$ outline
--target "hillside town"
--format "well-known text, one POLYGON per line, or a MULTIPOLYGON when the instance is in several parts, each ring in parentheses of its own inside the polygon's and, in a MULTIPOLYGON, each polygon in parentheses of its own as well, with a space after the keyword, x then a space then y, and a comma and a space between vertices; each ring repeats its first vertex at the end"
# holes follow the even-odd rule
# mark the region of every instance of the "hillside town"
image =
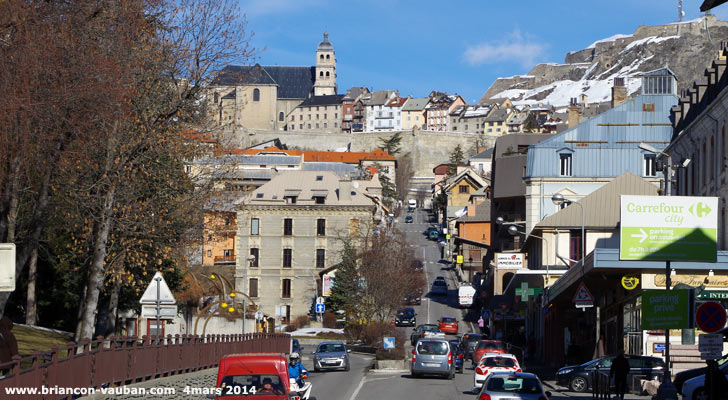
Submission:
MULTIPOLYGON (((231 57, 188 63, 186 57, 205 46, 204 35, 221 33, 191 9, 189 24, 201 42, 186 49, 170 37, 153 38, 160 51, 143 46, 152 35, 144 6, 105 10, 23 9, 16 0, 0 7, 14 17, 0 24, 0 49, 7 51, 0 78, 9 93, 0 105, 2 131, 0 181, 0 388, 8 398, 161 398, 222 398, 229 395, 289 399, 474 398, 491 400, 588 398, 715 400, 728 394, 728 307, 728 138, 728 24, 709 12, 727 1, 704 0, 697 20, 637 27, 633 34, 599 39, 586 48, 568 53, 563 64, 538 64, 529 73, 495 79, 476 103, 451 88, 431 87, 421 94, 371 86, 339 87, 337 36, 326 31, 305 49, 314 65, 267 65, 265 55, 246 65, 231 57), (38 71, 54 62, 64 65, 52 80, 38 71), (42 395, 15 389, 32 386, 56 388, 42 395), (31 98, 45 98, 42 111, 29 106, 31 98), (63 49, 44 47, 56 35, 63 49), (118 16, 129 21, 124 29, 111 23, 118 16), (104 22, 122 31, 103 34, 104 22), (68 20, 69 31, 48 23, 68 20)), ((171 33, 179 19, 161 20, 171 33)))

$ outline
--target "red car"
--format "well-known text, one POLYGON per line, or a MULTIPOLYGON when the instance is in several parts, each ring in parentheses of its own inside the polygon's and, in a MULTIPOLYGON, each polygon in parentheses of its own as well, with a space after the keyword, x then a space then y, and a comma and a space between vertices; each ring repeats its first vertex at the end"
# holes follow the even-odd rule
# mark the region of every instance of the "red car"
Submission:
POLYGON ((215 399, 228 400, 238 400, 249 399, 252 394, 256 400, 288 400, 298 397, 289 397, 290 386, 287 361, 284 354, 272 353, 246 353, 227 355, 220 360, 218 371, 215 399))
POLYGON ((452 334, 458 334, 458 322, 456 318, 447 316, 443 316, 439 321, 439 328, 441 332, 452 334))
POLYGON ((498 353, 503 354, 507 351, 505 343, 499 340, 480 340, 476 346, 472 354, 472 359, 473 365, 477 364, 485 353, 498 353))

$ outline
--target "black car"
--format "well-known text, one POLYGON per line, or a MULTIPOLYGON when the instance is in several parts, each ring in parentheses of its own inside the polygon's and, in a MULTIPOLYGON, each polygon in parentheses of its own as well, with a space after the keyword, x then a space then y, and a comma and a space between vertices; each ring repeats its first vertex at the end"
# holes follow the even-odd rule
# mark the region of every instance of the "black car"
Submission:
POLYGON ((415 310, 411 307, 404 307, 398 309, 395 317, 395 326, 416 326, 416 315, 415 310))
POLYGON ((414 259, 413 261, 412 259, 411 265, 414 271, 417 272, 422 272, 424 269, 424 265, 423 261, 418 259, 414 259))
MULTIPOLYGON (((678 392, 682 394, 681 390, 684 383, 688 380, 698 376, 705 375, 708 367, 701 367, 703 368, 698 368, 682 371, 676 374, 673 380, 673 383, 676 388, 678 392)), ((724 356, 721 360, 718 361, 720 370, 725 374, 728 374, 728 356, 724 356)))
POLYGON ((411 334, 410 338, 411 344, 413 346, 422 338, 431 336, 433 337, 444 338, 445 334, 439 330, 439 326, 436 324, 421 324, 416 327, 411 334))
MULTIPOLYGON (((592 385, 592 372, 598 369, 608 374, 613 360, 616 356, 607 356, 592 360, 580 365, 562 367, 556 374, 556 381, 558 385, 566 387, 576 392, 585 392, 591 389, 592 385)), ((645 377, 641 379, 652 379, 659 376, 662 376, 665 365, 663 359, 655 357, 629 355, 626 355, 630 369, 627 379, 628 384, 633 381, 632 377, 636 375, 645 377)))
POLYGON ((413 217, 409 215, 408 214, 405 218, 405 223, 413 223, 413 217))
POLYGON ((461 344, 463 352, 465 358, 470 359, 473 352, 474 352, 475 348, 480 340, 487 339, 484 335, 477 333, 467 333, 463 335, 461 340, 461 344))
POLYGON ((403 301, 404 305, 420 305, 421 303, 421 294, 419 293, 412 293, 414 294, 405 295, 403 301))

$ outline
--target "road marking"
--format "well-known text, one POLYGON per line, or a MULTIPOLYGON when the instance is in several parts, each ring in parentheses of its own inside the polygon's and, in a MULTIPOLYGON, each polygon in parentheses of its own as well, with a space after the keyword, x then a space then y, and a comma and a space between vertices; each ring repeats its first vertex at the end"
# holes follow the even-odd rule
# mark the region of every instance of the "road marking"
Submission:
POLYGON ((362 375, 362 377, 356 389, 350 398, 350 400, 355 400, 357 396, 364 384, 366 379, 366 375, 362 375))

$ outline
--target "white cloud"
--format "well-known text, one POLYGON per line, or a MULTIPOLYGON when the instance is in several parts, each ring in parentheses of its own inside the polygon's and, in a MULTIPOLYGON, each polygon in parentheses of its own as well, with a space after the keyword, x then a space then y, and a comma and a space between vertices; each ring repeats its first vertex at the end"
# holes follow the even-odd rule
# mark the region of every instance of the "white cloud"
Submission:
POLYGON ((547 45, 525 37, 519 30, 515 30, 505 38, 497 42, 490 43, 488 42, 478 44, 467 47, 463 55, 464 59, 468 64, 473 66, 477 65, 498 63, 503 62, 515 62, 520 64, 525 67, 532 67, 536 62, 545 52, 547 45))

